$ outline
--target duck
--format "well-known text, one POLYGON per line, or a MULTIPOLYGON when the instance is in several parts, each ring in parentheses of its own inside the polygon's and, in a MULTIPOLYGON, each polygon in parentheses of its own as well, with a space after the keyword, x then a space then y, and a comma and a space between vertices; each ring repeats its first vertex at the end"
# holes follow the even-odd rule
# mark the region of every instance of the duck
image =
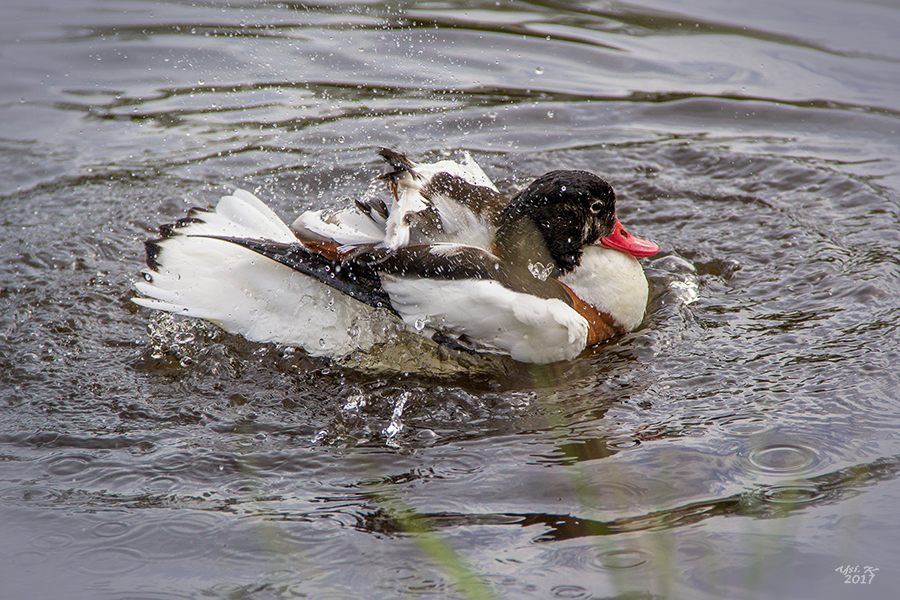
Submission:
POLYGON ((375 179, 385 182, 389 197, 371 195, 335 212, 315 210, 303 212, 290 227, 256 196, 240 188, 221 198, 214 208, 191 208, 183 218, 159 228, 160 235, 145 242, 146 266, 135 283, 134 303, 147 308, 203 319, 255 342, 270 342, 302 348, 311 355, 341 358, 396 338, 397 331, 411 332, 458 353, 508 356, 518 362, 541 364, 572 360, 590 347, 636 329, 643 321, 649 291, 639 259, 657 254, 659 245, 629 233, 617 219, 615 191, 607 181, 586 170, 555 170, 542 175, 508 199, 467 152, 460 161, 415 162, 393 149, 378 150, 388 169, 375 179))

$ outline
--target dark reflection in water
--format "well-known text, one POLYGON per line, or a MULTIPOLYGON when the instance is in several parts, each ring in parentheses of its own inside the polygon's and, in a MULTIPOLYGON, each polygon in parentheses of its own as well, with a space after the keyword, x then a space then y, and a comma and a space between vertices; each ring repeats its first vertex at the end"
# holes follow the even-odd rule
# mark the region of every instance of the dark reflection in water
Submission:
POLYGON ((4 598, 361 598, 434 597, 887 598, 896 587, 897 406, 900 305, 900 189, 898 8, 891 3, 814 1, 737 5, 720 2, 425 2, 217 3, 38 0, 0 8, 0 323, 0 568, 4 598), (393 349, 340 364, 289 348, 253 344, 205 324, 149 314, 129 302, 143 258, 142 241, 193 205, 207 205, 233 186, 253 190, 287 220, 308 208, 336 207, 371 191, 376 148, 384 144, 430 160, 468 149, 503 190, 515 191, 536 174, 563 167, 596 171, 615 184, 623 223, 662 246, 661 254, 644 262, 652 293, 643 327, 566 364, 530 368, 507 360, 479 361, 393 349), (845 583, 838 567, 878 568, 866 586, 845 583))

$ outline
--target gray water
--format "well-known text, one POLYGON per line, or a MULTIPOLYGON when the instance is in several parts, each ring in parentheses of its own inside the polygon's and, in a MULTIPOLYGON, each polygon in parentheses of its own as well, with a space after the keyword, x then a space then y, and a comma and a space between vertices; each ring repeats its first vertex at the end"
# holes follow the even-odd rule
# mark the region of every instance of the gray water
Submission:
POLYGON ((900 439, 900 331, 900 135, 900 8, 894 0, 555 2, 181 2, 12 0, 0 7, 0 590, 3 599, 364 598, 895 598, 900 580, 900 439), (288 221, 307 208, 337 207, 369 190, 379 146, 392 146, 424 160, 468 149, 503 190, 515 190, 548 169, 577 168, 598 172, 616 186, 623 224, 662 246, 660 255, 644 260, 652 294, 644 326, 569 363, 533 369, 507 361, 472 376, 370 371, 311 357, 291 348, 254 344, 197 322, 157 317, 129 302, 143 259, 142 241, 195 205, 208 205, 234 186, 255 191, 288 221))

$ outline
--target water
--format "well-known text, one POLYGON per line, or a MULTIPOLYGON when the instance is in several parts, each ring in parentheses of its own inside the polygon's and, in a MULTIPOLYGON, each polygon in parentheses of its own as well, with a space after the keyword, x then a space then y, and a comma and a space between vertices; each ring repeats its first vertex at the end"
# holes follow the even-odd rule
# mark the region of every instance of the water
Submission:
POLYGON ((219 3, 42 0, 6 3, 0 11, 0 572, 4 598, 772 598, 893 598, 898 581, 898 375, 900 147, 900 12, 895 2, 588 2, 497 2, 219 3), (203 324, 153 316, 129 303, 145 237, 195 204, 208 205, 232 185, 254 190, 286 218, 367 193, 381 144, 429 159, 468 149, 503 190, 513 190, 551 168, 586 168, 607 177, 618 191, 623 224, 663 246, 659 256, 645 260, 652 295, 644 328, 565 365, 531 369, 502 361, 470 376, 371 371, 312 358, 289 348, 253 344, 203 324))

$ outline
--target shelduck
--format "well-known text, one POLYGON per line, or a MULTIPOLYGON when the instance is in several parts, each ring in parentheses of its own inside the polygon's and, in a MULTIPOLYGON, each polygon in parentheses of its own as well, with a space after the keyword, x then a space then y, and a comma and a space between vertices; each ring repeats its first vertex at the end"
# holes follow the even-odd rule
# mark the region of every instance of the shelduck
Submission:
POLYGON ((250 340, 300 346, 312 355, 343 356, 381 344, 390 333, 404 328, 460 352, 500 354, 528 364, 572 360, 586 348, 638 327, 643 319, 649 288, 638 258, 654 255, 660 247, 628 233, 617 219, 615 192, 606 181, 587 171, 556 170, 539 177, 508 200, 467 153, 461 162, 447 161, 418 165, 396 151, 381 149, 389 170, 381 176, 388 188, 387 201, 370 197, 338 212, 307 211, 289 227, 254 195, 240 189, 222 198, 214 209, 191 208, 185 218, 160 228, 161 237, 146 242, 147 265, 135 287, 140 294, 132 300, 144 307, 205 319, 250 340))

